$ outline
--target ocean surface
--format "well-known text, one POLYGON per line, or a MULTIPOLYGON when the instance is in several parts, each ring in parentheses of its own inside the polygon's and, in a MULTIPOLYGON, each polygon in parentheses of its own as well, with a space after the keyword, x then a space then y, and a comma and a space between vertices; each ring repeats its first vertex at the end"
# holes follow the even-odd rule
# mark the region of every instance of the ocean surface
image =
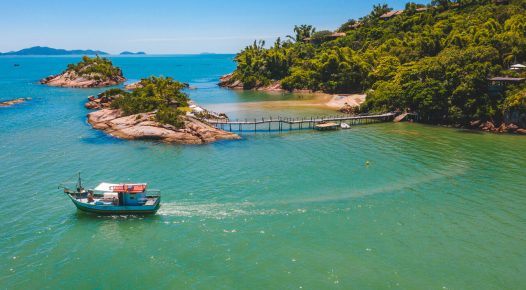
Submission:
MULTIPOLYGON (((378 289, 526 289, 526 137, 488 134, 407 123, 390 123, 356 126, 349 130, 326 132, 303 131, 245 134, 242 140, 195 146, 170 145, 151 142, 118 140, 89 127, 85 117, 88 112, 83 106, 87 96, 104 90, 56 88, 36 84, 39 79, 59 72, 80 57, 0 57, 0 100, 31 97, 31 101, 0 110, 0 289, 378 289), (146 182, 163 192, 162 206, 157 215, 145 217, 104 217, 78 212, 70 200, 57 187, 62 181, 71 180, 80 170, 87 185, 93 186, 102 181, 113 182, 125 181, 146 182)), ((233 55, 196 55, 188 56, 112 57, 130 81, 153 75, 171 76, 198 88, 187 93, 204 107, 224 109, 233 118, 272 116, 304 116, 335 113, 319 108, 270 108, 244 107, 243 103, 270 100, 293 100, 300 97, 288 94, 269 95, 251 92, 238 92, 217 88, 218 77, 234 69, 233 55)))

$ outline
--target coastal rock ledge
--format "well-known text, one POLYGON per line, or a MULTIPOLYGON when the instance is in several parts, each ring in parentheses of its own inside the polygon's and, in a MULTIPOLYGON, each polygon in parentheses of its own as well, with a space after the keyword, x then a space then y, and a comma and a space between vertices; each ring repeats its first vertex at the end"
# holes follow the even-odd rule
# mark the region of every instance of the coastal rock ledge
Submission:
MULTIPOLYGON (((240 81, 235 79, 233 73, 229 73, 220 77, 220 81, 218 84, 218 86, 225 88, 237 90, 244 90, 244 84, 240 81)), ((281 85, 280 81, 274 80, 269 85, 264 85, 256 86, 253 90, 269 92, 285 92, 281 85)), ((312 92, 307 90, 296 90, 296 92, 312 92)))
POLYGON ((41 80, 40 79, 40 84, 45 84, 50 86, 63 87, 82 88, 103 87, 117 85, 127 80, 122 76, 122 74, 114 76, 110 78, 102 79, 88 78, 78 75, 74 72, 67 71, 60 74, 50 76, 41 80))
POLYGON ((185 125, 181 130, 170 125, 158 123, 155 119, 155 113, 151 112, 124 116, 120 110, 108 109, 104 109, 87 114, 88 122, 95 129, 103 130, 114 137, 131 140, 157 140, 168 143, 189 144, 204 144, 214 142, 221 140, 240 139, 238 135, 218 129, 194 117, 189 116, 185 116, 185 125))

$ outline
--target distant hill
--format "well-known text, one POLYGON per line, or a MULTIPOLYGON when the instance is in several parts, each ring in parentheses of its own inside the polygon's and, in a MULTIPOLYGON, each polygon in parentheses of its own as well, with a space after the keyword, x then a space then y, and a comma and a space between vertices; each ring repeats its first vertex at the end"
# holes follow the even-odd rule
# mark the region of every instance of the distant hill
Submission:
POLYGON ((147 53, 143 52, 137 52, 133 53, 135 52, 123 51, 125 52, 121 52, 120 55, 144 55, 147 53))
POLYGON ((34 46, 36 47, 27 48, 17 51, 13 51, 4 53, 0 53, 0 55, 98 55, 108 55, 108 53, 102 51, 94 50, 73 50, 57 49, 48 47, 34 46))

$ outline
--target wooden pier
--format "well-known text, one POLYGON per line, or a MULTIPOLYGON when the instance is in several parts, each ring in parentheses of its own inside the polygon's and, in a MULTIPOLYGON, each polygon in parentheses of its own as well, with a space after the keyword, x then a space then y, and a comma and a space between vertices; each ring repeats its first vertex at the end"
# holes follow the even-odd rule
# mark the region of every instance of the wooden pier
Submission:
POLYGON ((396 113, 384 113, 386 114, 370 115, 353 115, 331 116, 320 117, 300 118, 292 118, 286 117, 254 119, 234 120, 230 120, 210 119, 205 121, 222 130, 238 132, 277 131, 311 129, 315 129, 316 125, 329 122, 335 123, 339 125, 343 123, 350 125, 358 125, 375 123, 392 121, 397 115, 396 113))

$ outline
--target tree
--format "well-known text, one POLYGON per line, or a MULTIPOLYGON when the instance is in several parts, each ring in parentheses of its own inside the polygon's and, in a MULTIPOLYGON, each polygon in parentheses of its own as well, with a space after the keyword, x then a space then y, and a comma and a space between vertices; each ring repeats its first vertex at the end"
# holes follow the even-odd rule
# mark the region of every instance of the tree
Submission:
POLYGON ((416 10, 423 6, 408 2, 406 12, 388 21, 379 21, 379 16, 391 10, 386 4, 375 5, 370 13, 361 19, 362 24, 359 29, 348 29, 349 25, 357 22, 349 20, 338 29, 347 32, 345 36, 335 38, 329 30, 316 32, 312 26, 306 25, 294 26, 295 37, 289 36, 292 41, 282 42, 280 38, 269 49, 256 42, 236 55, 237 66, 233 80, 242 83, 245 88, 257 88, 275 81, 281 81, 282 87, 289 90, 302 89, 335 93, 368 92, 367 100, 362 107, 363 111, 402 110, 413 110, 418 112, 422 118, 431 122, 465 122, 471 119, 500 119, 502 112, 505 93, 495 94, 489 86, 488 78, 498 75, 521 75, 506 69, 513 63, 526 61, 526 7, 522 1, 512 1, 507 5, 494 5, 491 0, 470 0, 454 1, 438 0, 433 2, 439 9, 432 8, 425 12, 416 10))
POLYGON ((295 36, 287 35, 287 39, 288 38, 296 42, 301 42, 305 40, 303 39, 310 38, 310 36, 316 32, 316 30, 312 25, 308 25, 304 24, 299 26, 295 25, 294 28, 295 36))

